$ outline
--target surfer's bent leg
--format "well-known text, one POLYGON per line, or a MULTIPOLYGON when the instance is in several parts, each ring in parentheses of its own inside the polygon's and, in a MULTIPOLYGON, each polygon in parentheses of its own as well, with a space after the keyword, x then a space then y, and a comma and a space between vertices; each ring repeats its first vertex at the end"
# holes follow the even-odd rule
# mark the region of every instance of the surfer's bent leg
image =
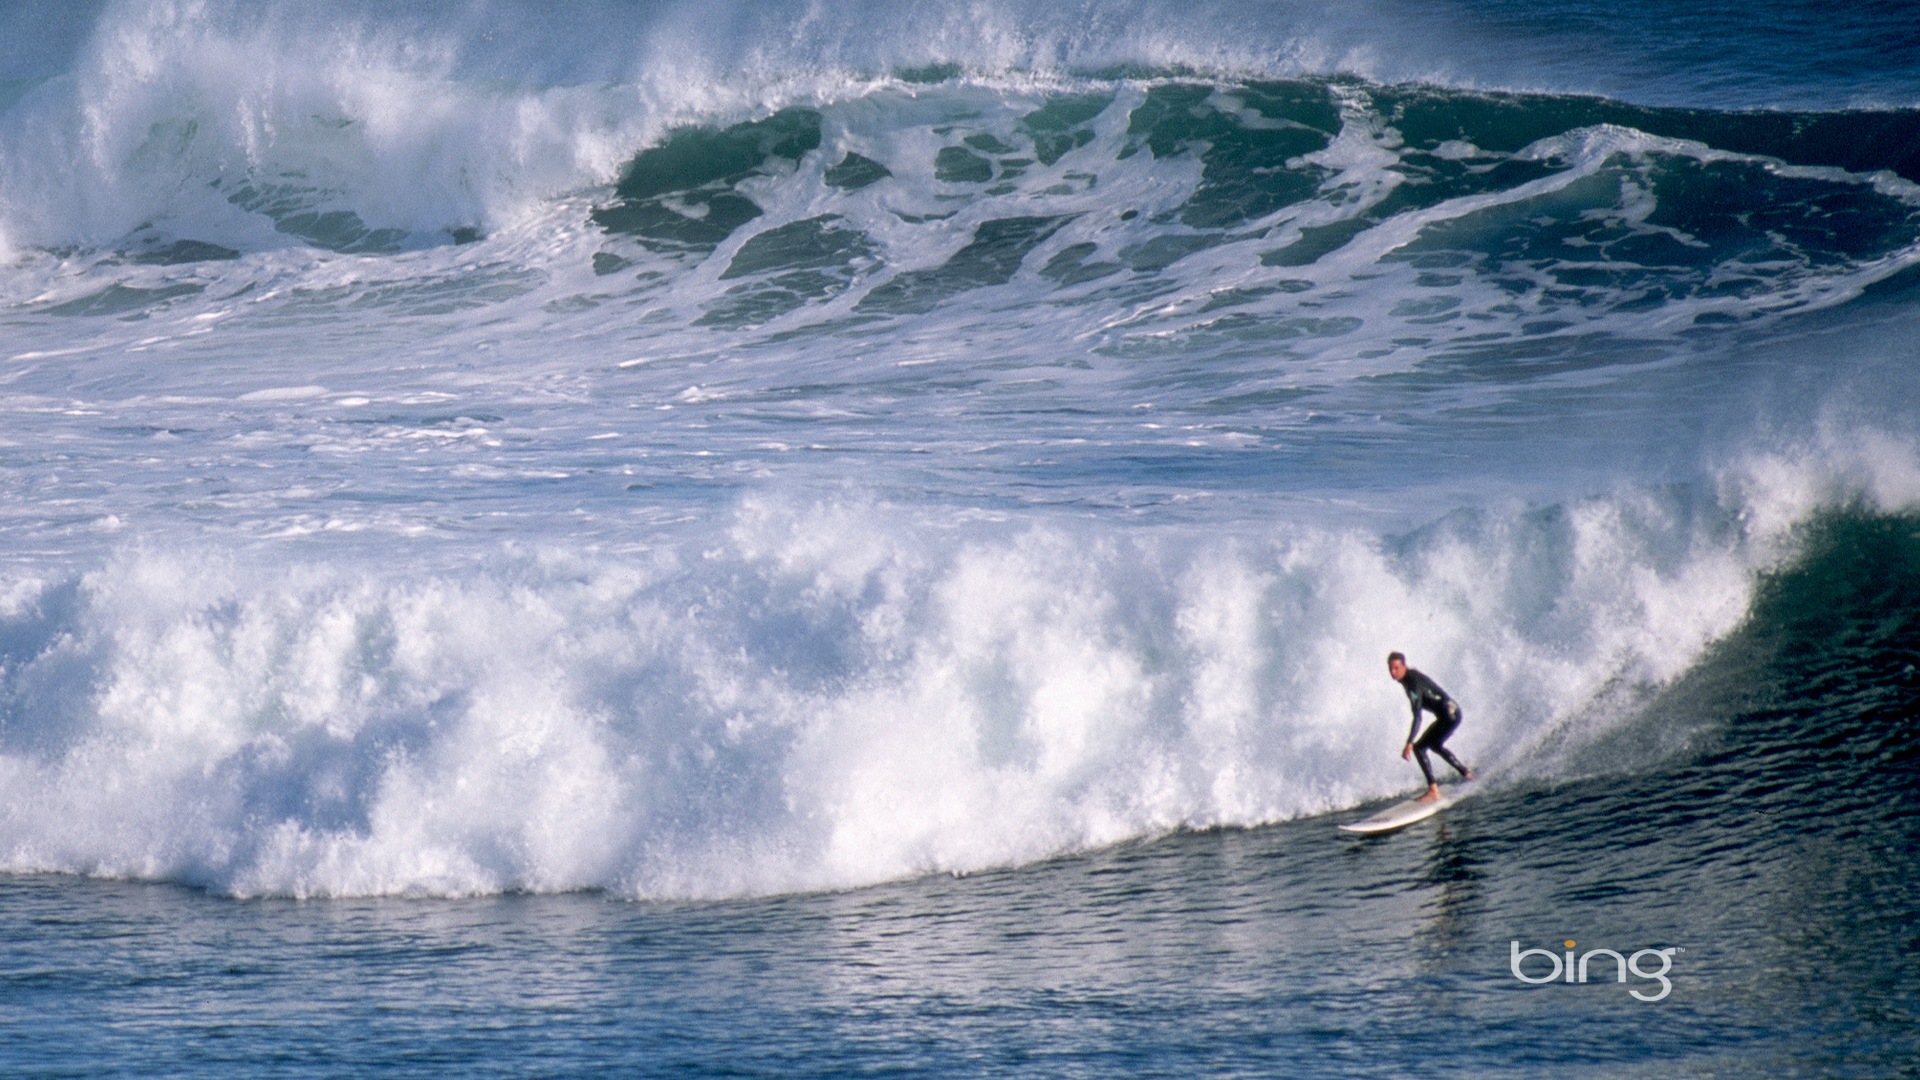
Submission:
POLYGON ((1428 755, 1428 747, 1424 736, 1414 744, 1414 754, 1430 788, 1436 783, 1428 755))
POLYGON ((1435 781, 1429 762, 1428 750, 1435 751, 1463 777, 1470 775, 1468 768, 1443 745, 1459 725, 1461 717, 1457 704, 1449 703, 1446 714, 1436 719, 1414 744, 1415 754, 1429 785, 1434 785, 1435 781))

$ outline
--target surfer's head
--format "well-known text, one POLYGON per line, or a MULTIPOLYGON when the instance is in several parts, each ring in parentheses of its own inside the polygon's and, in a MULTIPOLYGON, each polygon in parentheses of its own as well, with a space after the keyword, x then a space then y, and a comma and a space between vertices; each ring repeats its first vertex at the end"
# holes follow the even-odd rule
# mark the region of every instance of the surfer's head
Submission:
POLYGON ((1395 651, 1390 653, 1387 659, 1388 670, 1392 678, 1397 681, 1403 679, 1407 670, 1404 653, 1395 651))

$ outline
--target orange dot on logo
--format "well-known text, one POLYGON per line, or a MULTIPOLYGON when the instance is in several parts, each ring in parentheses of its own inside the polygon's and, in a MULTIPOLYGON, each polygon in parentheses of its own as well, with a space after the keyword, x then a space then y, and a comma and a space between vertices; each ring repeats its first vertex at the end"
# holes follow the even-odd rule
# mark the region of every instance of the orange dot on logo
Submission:
POLYGON ((1565 947, 1570 948, 1574 948, 1577 943, 1573 940, 1570 939, 1565 941, 1565 947))

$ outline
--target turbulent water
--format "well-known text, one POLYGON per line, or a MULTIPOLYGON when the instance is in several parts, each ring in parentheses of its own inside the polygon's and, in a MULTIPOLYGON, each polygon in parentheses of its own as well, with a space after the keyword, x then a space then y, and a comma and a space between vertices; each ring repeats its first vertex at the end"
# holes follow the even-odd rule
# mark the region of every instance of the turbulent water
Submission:
MULTIPOLYGON (((1095 971, 1055 900, 1118 873, 1155 898, 1136 935, 1198 910, 1265 928, 1262 962, 1314 951, 1337 969, 1235 999, 1206 964, 1177 969, 1194 995, 1287 1033, 1214 1058, 1156 1019, 1132 1057, 1067 1056, 1076 1069, 1239 1073, 1334 1044, 1333 1071, 1404 1073, 1419 1056, 1309 1031, 1314 1010, 1390 977, 1358 958, 1432 898, 1375 903, 1396 874, 1447 890, 1479 880, 1477 932, 1422 944, 1441 982, 1396 990, 1409 1019, 1449 994, 1478 1016, 1560 1007, 1507 973, 1507 949, 1617 927, 1617 948, 1766 940, 1675 976, 1698 1004, 1637 1058, 1585 1048, 1506 1061, 1525 1038, 1466 1038, 1443 1063, 1474 1075, 1531 1061, 1662 1071, 1697 1025, 1732 1025, 1696 1068, 1884 1072, 1912 1048, 1913 995, 1842 962, 1841 1019, 1797 1013, 1764 977, 1851 942, 1913 953, 1860 919, 1914 919, 1915 673, 1919 657, 1920 34, 1902 5, 1484 3, 685 4, 247 5, 0 3, 0 875, 22 1003, 63 960, 94 955, 30 913, 67 903, 119 912, 141 894, 85 878, 192 886, 180 926, 269 917, 289 950, 308 919, 409 918, 377 899, 502 896, 487 933, 584 917, 603 934, 739 941, 788 971, 817 919, 866 902, 941 924, 960 907, 989 913, 953 956, 1036 920, 1066 941, 1027 960, 1095 971), (1401 648, 1466 706, 1455 747, 1488 778, 1442 825, 1354 850, 1328 824, 1417 780, 1398 756, 1406 705, 1382 667, 1401 648), (1818 947, 1673 907, 1799 909, 1818 947), (1769 883, 1878 863, 1856 906, 1769 883), (1573 879, 1644 858, 1665 868, 1622 900, 1573 879), (1279 862, 1183 900, 1173 879, 1217 879, 1216 859, 1279 862), (1813 1030, 1811 1057, 1758 1032, 1760 1017, 1813 1030), (1401 863, 1388 844, 1437 844, 1445 873, 1401 863), (221 908, 235 898, 326 898, 327 907, 221 908), (1326 911, 1358 903, 1351 939, 1326 911)), ((836 1027, 789 1046, 780 1026, 825 1005, 800 994, 772 1008, 757 1069, 835 1072, 860 1038, 836 1027)), ((902 1070, 1022 1072, 1046 1057, 969 1057, 993 1031, 947 1017, 953 1037, 902 1070)), ((1138 948, 1099 992, 1143 1008, 1158 946, 1138 948)), ((362 1070, 428 1064, 354 1043, 362 1070)), ((1191 926, 1172 948, 1247 957, 1191 926)), ((436 1061, 500 1060, 485 1040, 436 1061)), ((197 1069, 193 1054, 113 1069, 197 1069)), ((614 1060, 660 1064, 643 1036, 614 1060)))

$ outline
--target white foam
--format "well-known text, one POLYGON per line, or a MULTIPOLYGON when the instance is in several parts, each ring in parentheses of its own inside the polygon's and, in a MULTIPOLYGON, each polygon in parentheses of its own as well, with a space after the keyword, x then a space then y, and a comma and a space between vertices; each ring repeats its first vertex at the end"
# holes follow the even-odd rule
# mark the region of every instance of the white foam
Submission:
POLYGON ((1742 620, 1759 577, 1793 553, 1784 536, 1836 498, 1890 498, 1909 511, 1920 497, 1913 447, 1886 437, 1791 460, 1756 458, 1712 498, 1630 491, 1560 507, 1462 515, 1398 540, 1341 528, 1281 526, 1239 536, 1171 527, 1116 532, 1074 521, 958 521, 870 502, 747 500, 720 533, 699 529, 649 555, 501 554, 471 572, 407 573, 370 564, 279 562, 131 548, 68 590, 23 578, 0 592, 11 713, 0 733, 0 867, 183 880, 242 895, 435 894, 604 888, 639 896, 708 896, 854 886, 909 875, 1007 865, 1181 827, 1260 824, 1323 811, 1406 788, 1404 699, 1383 674, 1384 652, 1401 648, 1467 705, 1455 749, 1511 778, 1554 775, 1564 749, 1623 719, 1592 706, 1672 679, 1742 620))
MULTIPOLYGON (((945 299, 900 346, 929 363, 964 338, 975 352, 1004 351, 1032 337, 1038 325, 1090 349, 1153 354, 1236 347, 1233 326, 1252 317, 1289 321, 1282 348, 1293 386, 1404 370, 1433 347, 1530 335, 1524 325, 1547 318, 1619 336, 1672 337, 1703 316, 1749 319, 1836 305, 1920 259, 1919 244, 1843 262, 1795 255, 1725 271, 1768 278, 1765 296, 1699 289, 1676 273, 1683 295, 1640 311, 1633 287, 1594 286, 1573 303, 1538 260, 1515 260, 1448 288, 1413 284, 1415 273, 1389 256, 1433 228, 1554 197, 1608 167, 1631 173, 1655 153, 1709 162, 1754 160, 1608 126, 1555 135, 1515 156, 1565 158, 1569 166, 1530 183, 1396 214, 1306 267, 1266 266, 1265 258, 1309 230, 1365 214, 1402 183, 1400 140, 1358 86, 1337 86, 1344 124, 1334 144, 1300 162, 1333 170, 1319 197, 1278 209, 1162 269, 1060 288, 1037 271, 1072 245, 1093 244, 1089 262, 1112 263, 1134 247, 1191 239, 1172 219, 1201 184, 1199 158, 1130 153, 1129 117, 1152 82, 1082 75, 1091 57, 1153 50, 1116 22, 1082 36, 1069 22, 1009 5, 986 22, 1037 20, 1047 32, 972 30, 969 19, 921 8, 902 18, 919 31, 869 54, 836 14, 775 49, 757 36, 768 24, 742 12, 735 24, 671 17, 638 31, 659 65, 623 69, 618 81, 522 86, 473 76, 475 41, 351 20, 334 27, 278 9, 255 17, 216 3, 150 2, 116 6, 78 72, 49 84, 0 118, 0 233, 24 245, 115 245, 137 230, 230 245, 251 256, 237 263, 152 268, 56 259, 0 284, 15 304, 84 304, 111 289, 206 290, 173 303, 198 322, 149 347, 177 347, 179 336, 244 332, 256 316, 351 302, 438 313, 480 304, 521 323, 629 348, 625 323, 594 312, 609 299, 653 305, 652 356, 708 352, 717 334, 740 346, 846 318, 874 290, 946 263, 986 220, 1043 215, 1064 223, 1031 253, 1016 282, 945 299), (824 146, 791 169, 744 183, 765 212, 704 259, 669 259, 604 236, 588 217, 622 167, 674 123, 749 120, 792 102, 820 108, 824 146), (701 321, 733 282, 721 280, 737 251, 771 228, 833 214, 875 246, 848 266, 846 287, 729 335, 701 321), (936 153, 970 135, 992 135, 1020 147, 1019 119, 1060 91, 1113 94, 1114 102, 1089 126, 1095 141, 990 192, 936 180, 936 153), (274 222, 349 210, 366 228, 396 231, 405 245, 444 244, 452 230, 481 227, 486 243, 375 259, 315 252, 274 222), (920 47, 981 61, 932 88, 888 75, 920 47), (824 172, 849 149, 887 163, 892 179, 852 193, 825 185, 824 172), (673 284, 661 291, 593 274, 592 258, 609 243, 673 284), (1019 305, 1038 288, 1056 294, 1057 305, 1019 305), (1355 290, 1354 277, 1385 275, 1388 284, 1355 290), (1510 282, 1531 278, 1535 286, 1516 299, 1510 282)), ((1780 173, 1915 200, 1900 179, 1774 166, 1780 173)), ((1618 205, 1587 208, 1647 234, 1651 195, 1623 177, 1618 205)), ((1259 115, 1223 91, 1214 102, 1245 118, 1259 115)), ((1570 247, 1559 269, 1607 271, 1608 264, 1578 265, 1570 247)))
POLYGON ((301 401, 325 396, 330 392, 324 387, 315 385, 274 387, 251 391, 238 395, 237 401, 247 402, 301 401))
POLYGON ((16 244, 109 243, 144 225, 246 249, 287 243, 263 217, 235 209, 264 201, 280 202, 290 212, 352 211, 370 228, 425 232, 463 227, 502 228, 563 191, 609 180, 646 133, 626 129, 626 95, 596 87, 519 90, 476 86, 453 77, 452 45, 419 36, 395 40, 366 25, 285 19, 204 0, 115 4, 78 71, 47 86, 0 118, 9 150, 0 157, 0 219, 16 244))

